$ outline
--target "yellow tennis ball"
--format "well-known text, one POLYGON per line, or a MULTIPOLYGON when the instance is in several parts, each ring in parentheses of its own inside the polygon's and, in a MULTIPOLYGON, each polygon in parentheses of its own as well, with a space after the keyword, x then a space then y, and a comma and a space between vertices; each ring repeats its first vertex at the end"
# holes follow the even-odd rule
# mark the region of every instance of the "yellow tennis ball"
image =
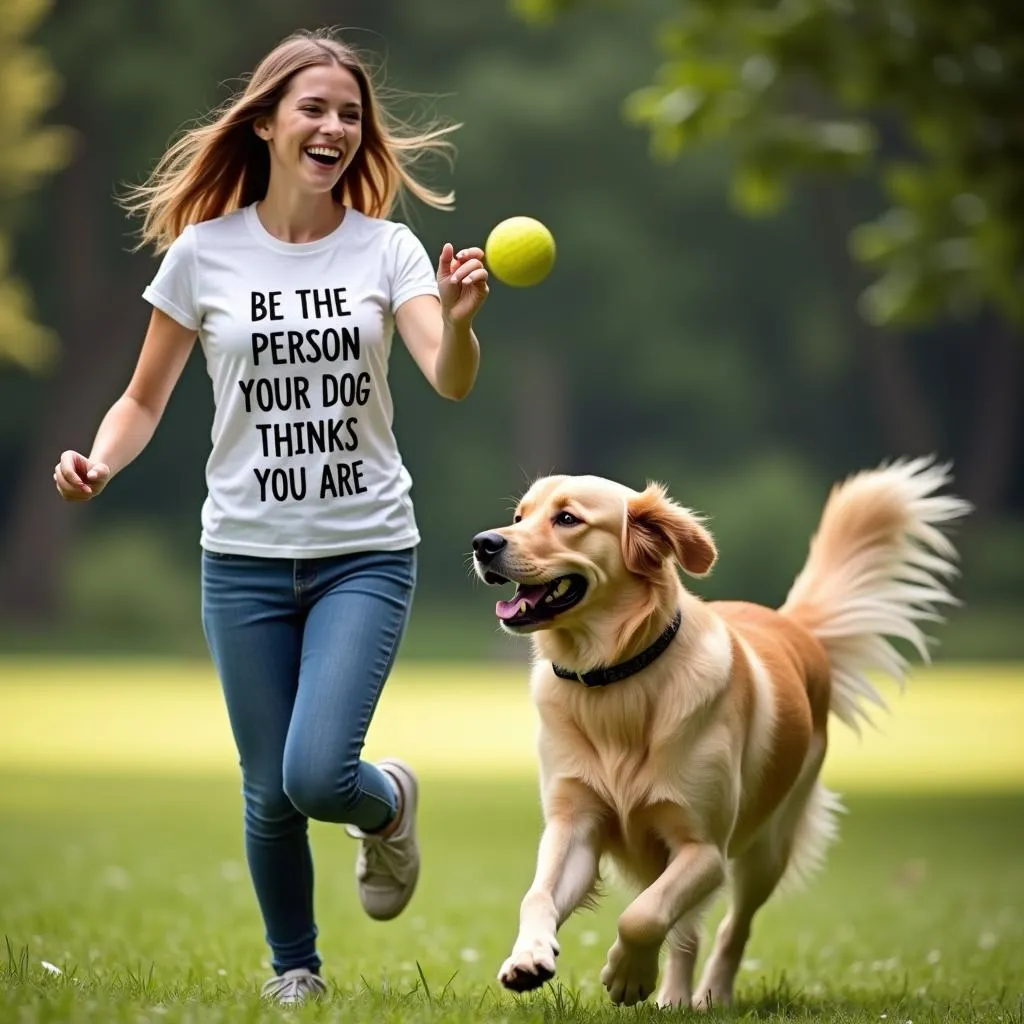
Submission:
POLYGON ((556 250, 554 238, 546 226, 536 219, 525 216, 514 216, 502 221, 496 225, 488 236, 485 246, 485 253, 489 270, 502 282, 513 287, 530 287, 538 284, 548 276, 555 262, 556 250))

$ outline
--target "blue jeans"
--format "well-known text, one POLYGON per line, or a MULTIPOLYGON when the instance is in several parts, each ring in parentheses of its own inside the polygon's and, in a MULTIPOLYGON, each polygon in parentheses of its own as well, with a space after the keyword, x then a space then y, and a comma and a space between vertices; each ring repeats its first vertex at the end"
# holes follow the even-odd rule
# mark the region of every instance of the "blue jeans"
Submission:
POLYGON ((313 867, 307 832, 308 819, 353 824, 367 833, 382 830, 395 818, 397 799, 393 785, 381 770, 361 759, 365 737, 382 689, 393 664, 408 618, 416 577, 416 551, 410 550, 296 560, 202 553, 202 610, 205 635, 222 685, 241 766, 246 854, 276 972, 304 966, 319 971, 313 903, 313 867))

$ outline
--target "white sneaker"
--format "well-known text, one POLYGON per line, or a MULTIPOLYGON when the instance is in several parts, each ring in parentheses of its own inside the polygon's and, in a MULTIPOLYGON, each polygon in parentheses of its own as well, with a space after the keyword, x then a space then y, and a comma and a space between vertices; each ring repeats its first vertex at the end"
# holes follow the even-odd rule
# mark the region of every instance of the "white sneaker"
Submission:
POLYGON ((378 767, 393 780, 401 795, 399 823, 395 831, 386 837, 365 833, 354 826, 346 827, 348 834, 363 841, 356 863, 356 875, 360 900, 364 910, 371 918, 381 921, 393 919, 407 906, 412 897, 419 877, 420 857, 416 833, 416 820, 418 796, 418 784, 411 767, 396 759, 380 761, 378 767))
POLYGON ((289 970, 280 975, 268 979, 261 988, 261 997, 271 999, 281 1004, 298 1004, 310 999, 318 999, 327 993, 327 985, 322 979, 307 968, 302 967, 289 970))

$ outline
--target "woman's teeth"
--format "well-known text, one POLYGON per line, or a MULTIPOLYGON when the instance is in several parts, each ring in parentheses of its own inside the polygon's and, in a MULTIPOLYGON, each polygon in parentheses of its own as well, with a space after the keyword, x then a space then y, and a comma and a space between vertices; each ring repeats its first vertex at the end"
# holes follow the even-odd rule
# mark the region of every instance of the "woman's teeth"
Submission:
POLYGON ((313 158, 322 163, 334 163, 338 161, 341 155, 339 150, 331 147, 319 146, 312 146, 306 148, 305 152, 313 158))

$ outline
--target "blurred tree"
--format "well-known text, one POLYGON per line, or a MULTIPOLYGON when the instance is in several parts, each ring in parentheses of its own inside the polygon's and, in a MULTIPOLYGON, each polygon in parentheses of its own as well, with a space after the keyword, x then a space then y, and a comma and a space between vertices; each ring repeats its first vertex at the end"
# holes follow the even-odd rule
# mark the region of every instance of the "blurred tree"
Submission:
POLYGON ((26 41, 46 15, 51 5, 47 0, 0 0, 0 93, 4 98, 0 110, 0 359, 37 372, 51 364, 57 350, 55 333, 36 322, 29 288, 12 272, 9 232, 16 221, 20 201, 45 178, 65 166, 70 154, 70 134, 66 129, 39 123, 55 102, 59 88, 59 79, 44 50, 26 41))
MULTIPOLYGON (((971 322, 978 373, 974 442, 967 455, 969 492, 982 513, 995 508, 1012 471, 1024 361, 1018 335, 1024 319, 1024 120, 1020 115, 1024 77, 1024 8, 1015 0, 956 4, 941 0, 689 0, 678 2, 657 33, 663 60, 656 82, 631 92, 625 106, 627 119, 649 128, 653 155, 669 161, 702 144, 724 141, 732 151, 731 198, 747 214, 762 215, 777 211, 796 182, 816 212, 817 227, 837 285, 875 330, 850 324, 872 361, 892 444, 900 451, 919 452, 941 445, 930 410, 904 353, 890 343, 892 329, 925 326, 947 317, 971 322), (821 178, 867 174, 892 205, 874 220, 865 218, 849 190, 821 178), (875 277, 864 286, 864 274, 846 265, 845 248, 875 277)), ((513 7, 529 20, 548 21, 559 11, 588 7, 582 0, 513 0, 513 7)))
MULTIPOLYGON (((855 255, 882 274, 862 295, 861 310, 872 323, 923 322, 942 312, 958 314, 992 304, 1017 323, 1024 322, 1024 123, 1019 115, 1024 67, 1024 8, 1013 0, 957 4, 936 0, 687 0, 659 31, 664 59, 656 83, 632 92, 627 105, 628 117, 651 128, 654 153, 668 159, 699 143, 725 138, 736 147, 731 193, 743 210, 759 214, 777 209, 796 175, 806 172, 857 172, 875 168, 892 208, 854 232, 851 242, 855 255)), ((579 5, 575 0, 516 0, 528 17, 579 5)))

